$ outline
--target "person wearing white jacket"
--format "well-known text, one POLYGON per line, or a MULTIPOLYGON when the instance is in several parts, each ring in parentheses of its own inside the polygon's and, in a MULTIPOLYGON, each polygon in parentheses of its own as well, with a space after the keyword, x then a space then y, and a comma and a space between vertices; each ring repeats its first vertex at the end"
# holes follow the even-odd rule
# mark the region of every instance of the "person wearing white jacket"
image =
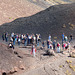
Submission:
POLYGON ((34 45, 32 47, 31 55, 32 53, 35 58, 36 53, 36 49, 34 45))

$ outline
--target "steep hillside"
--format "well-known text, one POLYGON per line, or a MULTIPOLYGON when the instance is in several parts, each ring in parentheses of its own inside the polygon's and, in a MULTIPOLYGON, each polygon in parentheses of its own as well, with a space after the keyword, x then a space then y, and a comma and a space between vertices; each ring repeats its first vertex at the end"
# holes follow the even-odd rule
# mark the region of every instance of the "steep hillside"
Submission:
POLYGON ((71 3, 75 2, 75 0, 44 0, 50 3, 52 2, 54 4, 62 4, 71 3))
POLYGON ((0 0, 0 25, 4 23, 10 22, 16 19, 16 18, 23 17, 31 16, 31 15, 35 14, 40 11, 44 9, 26 0, 0 0))
MULTIPOLYGON (((1 73, 5 72, 8 73, 12 72, 13 73, 17 71, 18 68, 19 70, 19 67, 24 63, 22 63, 20 58, 18 57, 16 56, 18 55, 15 55, 12 49, 8 49, 7 47, 8 46, 2 43, 0 43, 0 75, 4 75, 1 73)), ((18 53, 18 52, 17 51, 17 53, 18 53)))
POLYGON ((40 12, 32 16, 26 17, 22 17, 15 20, 9 23, 7 23, 3 24, 0 28, 0 33, 6 31, 10 32, 9 33, 13 32, 18 33, 28 33, 26 32, 31 33, 40 33, 42 35, 43 39, 45 39, 49 36, 47 35, 50 34, 54 37, 58 37, 56 36, 60 37, 63 32, 67 35, 73 34, 74 36, 75 34, 75 3, 71 4, 65 4, 52 6, 43 11, 40 12))
POLYGON ((32 3, 33 3, 44 8, 46 8, 53 5, 66 4, 70 3, 74 3, 75 1, 75 0, 27 0, 30 1, 32 3))
POLYGON ((0 25, 4 23, 7 23, 12 21, 20 17, 27 17, 35 14, 53 5, 56 5, 68 3, 75 2, 74 0, 65 0, 67 1, 63 0, 7 0, 9 1, 5 0, 0 0, 0 25))

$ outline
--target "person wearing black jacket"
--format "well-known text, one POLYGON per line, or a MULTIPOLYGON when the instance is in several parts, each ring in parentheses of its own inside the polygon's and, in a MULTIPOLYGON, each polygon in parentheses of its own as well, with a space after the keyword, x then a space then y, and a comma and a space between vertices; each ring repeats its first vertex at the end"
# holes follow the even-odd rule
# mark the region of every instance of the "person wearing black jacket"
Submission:
POLYGON ((70 37, 70 41, 68 42, 71 42, 73 37, 71 33, 70 37))
POLYGON ((13 48, 14 50, 14 46, 11 41, 8 45, 8 48, 13 48))

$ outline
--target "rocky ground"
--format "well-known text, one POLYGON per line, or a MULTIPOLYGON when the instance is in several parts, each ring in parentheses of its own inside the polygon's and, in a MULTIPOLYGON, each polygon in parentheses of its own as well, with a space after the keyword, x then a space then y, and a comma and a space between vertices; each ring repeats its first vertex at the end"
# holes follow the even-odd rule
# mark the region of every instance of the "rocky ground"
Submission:
POLYGON ((0 75, 3 75, 1 74, 5 72, 6 73, 8 74, 6 75, 12 74, 18 71, 16 70, 19 69, 19 70, 23 68, 20 67, 24 65, 21 59, 22 57, 21 58, 20 54, 23 55, 22 54, 21 50, 20 52, 18 52, 16 47, 15 52, 15 54, 13 50, 9 48, 9 50, 6 44, 0 43, 0 75), (16 53, 21 53, 19 54, 16 53))
MULTIPOLYGON (((31 55, 31 46, 27 46, 27 47, 26 49, 23 45, 19 46, 21 47, 15 46, 14 52, 15 50, 15 54, 13 51, 14 50, 8 49, 6 44, 4 44, 5 42, 2 43, 0 43, 0 61, 1 59, 0 64, 0 73, 6 72, 7 74, 8 75, 31 75, 29 74, 33 75, 37 75, 35 74, 40 75, 74 75, 75 73, 75 58, 73 57, 69 57, 69 55, 68 51, 64 51, 62 55, 62 53, 55 53, 55 56, 50 55, 50 56, 46 54, 46 50, 47 50, 46 48, 43 50, 40 49, 40 47, 37 47, 36 57, 33 57, 32 53, 31 55)), ((72 45, 71 51, 74 51, 75 52, 74 48, 72 47, 75 45, 72 45)))

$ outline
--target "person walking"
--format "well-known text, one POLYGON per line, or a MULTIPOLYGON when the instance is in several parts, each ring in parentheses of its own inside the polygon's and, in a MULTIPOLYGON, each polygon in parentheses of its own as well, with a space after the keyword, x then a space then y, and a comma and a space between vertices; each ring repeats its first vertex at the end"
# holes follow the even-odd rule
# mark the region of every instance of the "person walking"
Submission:
POLYGON ((6 31, 5 36, 5 41, 8 42, 8 33, 6 31))
POLYGON ((57 53, 60 53, 60 44, 61 43, 57 42, 57 53))
POLYGON ((27 37, 25 35, 24 44, 25 48, 27 45, 27 37))
POLYGON ((51 41, 47 40, 47 48, 50 49, 50 45, 49 47, 50 42, 51 41))
POLYGON ((13 45, 15 45, 15 35, 13 38, 13 45))
POLYGON ((43 41, 42 44, 42 49, 45 48, 45 41, 43 41))
POLYGON ((56 48, 56 40, 54 40, 53 43, 53 49, 55 52, 56 48))
POLYGON ((66 39, 64 39, 66 43, 68 40, 67 36, 63 37, 66 39))
POLYGON ((62 47, 63 45, 64 39, 65 37, 64 32, 62 35, 62 47))
POLYGON ((48 40, 51 41, 51 35, 49 34, 48 40))
POLYGON ((71 42, 73 37, 71 33, 69 42, 71 42))
POLYGON ((5 33, 3 33, 2 35, 2 39, 4 42, 5 38, 5 33))
POLYGON ((18 40, 18 44, 20 47, 21 40, 19 36, 18 40))
POLYGON ((31 55, 32 53, 35 58, 36 53, 36 49, 34 45, 32 47, 31 55))

